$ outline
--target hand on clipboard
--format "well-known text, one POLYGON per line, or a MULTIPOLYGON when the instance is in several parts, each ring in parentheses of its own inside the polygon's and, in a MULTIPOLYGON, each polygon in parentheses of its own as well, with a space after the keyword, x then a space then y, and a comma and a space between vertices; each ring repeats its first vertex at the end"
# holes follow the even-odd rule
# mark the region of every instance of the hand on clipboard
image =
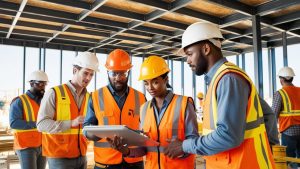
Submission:
POLYGON ((123 137, 115 136, 111 139, 112 138, 106 138, 106 139, 110 144, 112 148, 120 152, 125 156, 128 156, 130 152, 129 148, 128 148, 127 144, 124 144, 124 142, 123 137))
POLYGON ((123 125, 105 125, 101 126, 85 126, 83 130, 90 134, 94 135, 100 138, 110 138, 112 141, 115 136, 122 137, 123 141, 122 140, 123 143, 128 145, 129 146, 157 146, 160 144, 159 143, 149 138, 144 135, 142 135, 138 132, 127 127, 123 125))

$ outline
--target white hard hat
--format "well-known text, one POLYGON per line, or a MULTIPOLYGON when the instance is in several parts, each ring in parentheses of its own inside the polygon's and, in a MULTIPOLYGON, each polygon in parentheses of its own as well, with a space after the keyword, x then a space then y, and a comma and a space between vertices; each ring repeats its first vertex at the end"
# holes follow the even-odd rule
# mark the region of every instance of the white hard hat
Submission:
POLYGON ((182 42, 181 49, 176 53, 180 55, 185 55, 184 50, 184 48, 194 43, 205 40, 209 40, 212 43, 219 48, 221 48, 221 41, 215 39, 224 39, 218 26, 218 25, 213 24, 204 22, 196 22, 188 27, 184 32, 182 36, 182 42))
POLYGON ((91 69, 95 71, 99 71, 98 66, 99 66, 99 62, 98 59, 94 53, 88 52, 82 52, 84 53, 80 53, 77 57, 75 57, 73 64, 73 65, 77 65, 81 67, 91 69))
POLYGON ((48 78, 47 74, 43 71, 39 70, 32 72, 28 78, 28 82, 33 81, 44 81, 48 82, 49 81, 48 78))
POLYGON ((283 77, 285 77, 290 78, 295 76, 295 74, 292 68, 288 67, 284 67, 280 69, 278 73, 278 76, 283 77))

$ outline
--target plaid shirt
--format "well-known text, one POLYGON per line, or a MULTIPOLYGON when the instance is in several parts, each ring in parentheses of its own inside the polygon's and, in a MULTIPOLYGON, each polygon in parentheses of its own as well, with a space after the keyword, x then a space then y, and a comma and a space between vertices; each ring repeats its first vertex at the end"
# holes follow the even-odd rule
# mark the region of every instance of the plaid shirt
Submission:
MULTIPOLYGON (((277 121, 280 113, 283 109, 282 97, 281 96, 279 92, 278 91, 274 93, 272 105, 272 110, 274 111, 275 115, 277 117, 277 121)), ((284 131, 282 132, 286 135, 291 136, 299 136, 300 134, 300 125, 294 125, 292 126, 291 126, 284 131)))

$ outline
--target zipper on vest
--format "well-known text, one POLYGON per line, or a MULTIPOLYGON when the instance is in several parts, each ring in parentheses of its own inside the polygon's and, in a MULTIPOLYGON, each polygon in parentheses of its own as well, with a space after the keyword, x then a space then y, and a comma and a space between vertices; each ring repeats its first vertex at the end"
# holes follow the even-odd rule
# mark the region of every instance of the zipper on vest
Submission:
MULTIPOLYGON (((159 146, 157 146, 158 158, 158 165, 159 169, 161 168, 160 161, 160 151, 159 146)), ((158 136, 157 141, 158 143, 160 139, 160 135, 159 126, 157 126, 157 130, 158 136)))
MULTIPOLYGON (((79 124, 78 127, 78 135, 77 133, 78 141, 78 147, 80 155, 79 157, 83 156, 82 155, 80 144, 80 132, 81 124, 79 124)), ((78 115, 80 115, 80 109, 78 109, 78 115)))

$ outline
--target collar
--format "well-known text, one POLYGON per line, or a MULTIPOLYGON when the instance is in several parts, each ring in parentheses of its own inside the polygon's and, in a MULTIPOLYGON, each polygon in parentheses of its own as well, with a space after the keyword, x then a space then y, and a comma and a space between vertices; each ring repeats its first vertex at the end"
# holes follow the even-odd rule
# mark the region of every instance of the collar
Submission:
POLYGON ((216 62, 207 73, 206 73, 204 78, 205 80, 206 85, 209 85, 212 79, 217 71, 223 64, 223 63, 227 62, 227 60, 224 56, 223 58, 216 62))

